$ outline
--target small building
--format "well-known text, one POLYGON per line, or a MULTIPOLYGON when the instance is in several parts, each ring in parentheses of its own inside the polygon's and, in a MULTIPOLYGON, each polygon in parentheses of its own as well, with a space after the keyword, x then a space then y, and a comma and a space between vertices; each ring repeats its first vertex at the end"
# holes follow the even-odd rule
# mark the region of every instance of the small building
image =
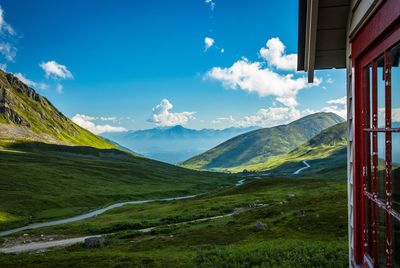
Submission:
POLYGON ((348 179, 349 267, 400 267, 400 142, 400 63, 400 0, 299 0, 298 70, 307 71, 309 83, 313 81, 315 70, 335 68, 346 68, 347 72, 348 148, 348 179))

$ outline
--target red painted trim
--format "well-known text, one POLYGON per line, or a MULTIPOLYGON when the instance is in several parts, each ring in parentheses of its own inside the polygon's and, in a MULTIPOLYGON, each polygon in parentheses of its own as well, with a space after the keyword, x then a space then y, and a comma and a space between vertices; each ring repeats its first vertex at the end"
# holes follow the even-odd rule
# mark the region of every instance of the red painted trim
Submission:
MULTIPOLYGON (((391 71, 390 50, 386 50, 384 54, 385 70, 385 128, 391 128, 391 115, 392 111, 391 90, 391 71)), ((386 157, 385 162, 386 170, 386 174, 385 178, 386 182, 386 205, 387 209, 391 209, 392 205, 392 190, 391 173, 392 167, 392 132, 385 132, 386 140, 386 157)), ((391 226, 391 217, 390 213, 386 211, 386 267, 393 267, 392 253, 393 253, 392 247, 391 226)))
POLYGON ((366 51, 369 48, 380 42, 381 37, 388 34, 392 29, 392 27, 399 23, 400 15, 400 7, 399 0, 387 0, 384 1, 354 38, 351 41, 353 45, 352 56, 356 58, 366 51))
MULTIPOLYGON (((375 60, 372 64, 372 128, 377 130, 378 124, 378 103, 377 67, 377 63, 375 60)), ((372 159, 373 163, 372 178, 372 189, 373 197, 376 198, 378 197, 378 133, 373 131, 372 136, 372 148, 373 154, 372 159)), ((378 266, 379 251, 378 248, 378 240, 379 238, 378 233, 379 221, 378 208, 376 203, 372 201, 373 211, 373 216, 372 225, 373 229, 372 240, 372 252, 374 263, 374 267, 378 266)))
MULTIPOLYGON (((399 23, 396 28, 392 31, 390 35, 381 40, 381 42, 376 46, 372 48, 363 55, 360 59, 360 64, 363 68, 364 67, 368 65, 373 61, 377 59, 379 56, 383 55, 383 52, 391 48, 394 44, 400 40, 400 23, 399 23)), ((399 4, 400 6, 400 2, 399 0, 399 4)))

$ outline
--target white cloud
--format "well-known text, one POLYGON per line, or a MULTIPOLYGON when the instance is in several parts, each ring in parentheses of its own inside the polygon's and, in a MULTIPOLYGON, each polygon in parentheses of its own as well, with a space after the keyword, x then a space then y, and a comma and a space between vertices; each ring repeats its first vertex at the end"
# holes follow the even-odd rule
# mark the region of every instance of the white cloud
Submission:
POLYGON ((97 135, 100 134, 107 132, 123 132, 127 131, 127 129, 123 127, 117 127, 106 124, 107 125, 101 125, 95 124, 93 121, 97 118, 91 116, 80 114, 76 114, 76 115, 72 117, 72 121, 78 125, 97 135))
POLYGON ((347 97, 345 96, 341 98, 340 98, 327 101, 327 104, 338 105, 346 105, 347 101, 347 97))
POLYGON ((47 61, 49 62, 44 62, 39 65, 45 72, 47 77, 51 77, 52 76, 56 78, 58 78, 67 79, 67 78, 71 79, 74 77, 73 76, 70 71, 69 71, 65 65, 60 64, 55 61, 47 61))
POLYGON ((62 84, 57 84, 56 87, 57 94, 58 93, 60 94, 63 93, 63 85, 62 84))
POLYGON ((212 124, 222 124, 226 123, 230 124, 235 122, 236 121, 231 114, 229 117, 222 117, 214 118, 216 119, 212 120, 212 124))
POLYGON ((14 29, 13 29, 11 25, 10 25, 6 22, 4 17, 5 13, 1 6, 0 7, 0 32, 5 32, 11 35, 15 35, 16 33, 14 29))
POLYGON ((313 112, 309 110, 300 111, 293 107, 270 107, 270 108, 258 110, 256 114, 245 117, 236 123, 238 126, 243 127, 253 126, 270 127, 289 123, 313 112))
POLYGON ((395 122, 400 122, 400 108, 392 108, 392 121, 395 122))
POLYGON ((287 70, 297 70, 297 54, 291 54, 285 55, 285 45, 281 42, 279 38, 270 38, 266 44, 266 48, 260 48, 260 54, 263 59, 265 59, 270 66, 274 66, 278 69, 287 70))
POLYGON ((7 67, 7 64, 1 63, 0 64, 0 70, 6 71, 7 67))
POLYGON ((104 121, 113 121, 113 122, 117 121, 117 118, 115 117, 99 117, 99 120, 104 121))
POLYGON ((13 45, 12 45, 14 37, 16 34, 15 30, 13 29, 11 25, 6 22, 5 17, 5 13, 1 6, 0 7, 0 41, 1 39, 0 48, 0 54, 2 54, 7 61, 14 61, 17 52, 17 48, 13 45))
POLYGON ((328 106, 324 107, 321 111, 326 112, 331 112, 336 114, 346 119, 347 117, 347 98, 345 95, 344 97, 327 101, 328 106))
POLYGON ((194 119, 194 112, 189 112, 171 113, 170 111, 173 107, 173 106, 167 99, 163 99, 160 104, 158 104, 154 109, 153 107, 153 112, 152 116, 148 121, 156 124, 160 126, 169 126, 182 125, 186 124, 189 120, 194 119))
POLYGON ((207 74, 207 76, 214 79, 222 82, 225 87, 232 89, 238 89, 238 88, 251 93, 256 93, 260 96, 275 96, 277 101, 289 107, 293 107, 297 105, 296 95, 302 89, 320 84, 321 80, 316 77, 314 84, 308 84, 306 77, 294 78, 293 74, 282 75, 271 70, 271 69, 263 67, 262 63, 258 62, 251 62, 244 58, 232 64, 232 66, 228 68, 213 67, 207 74))
POLYGON ((215 2, 212 0, 205 0, 205 3, 210 6, 211 11, 213 11, 215 7, 215 2))
POLYGON ((10 44, 10 43, 3 42, 1 43, 0 44, 0 53, 4 56, 6 60, 10 61, 14 61, 15 55, 16 57, 17 50, 18 49, 10 44))
POLYGON ((330 77, 326 79, 326 83, 331 84, 335 83, 334 82, 334 79, 333 79, 330 77))
MULTIPOLYGON (((378 124, 381 126, 385 124, 385 108, 381 107, 382 108, 378 108, 378 124)), ((392 122, 400 122, 400 108, 392 108, 392 122)))
POLYGON ((204 41, 205 45, 205 51, 209 50, 208 49, 214 45, 215 41, 214 39, 209 37, 205 37, 204 41))
POLYGON ((42 83, 38 83, 33 81, 29 79, 21 73, 15 73, 14 75, 25 84, 30 87, 35 88, 41 89, 44 90, 48 89, 48 86, 46 84, 42 83))

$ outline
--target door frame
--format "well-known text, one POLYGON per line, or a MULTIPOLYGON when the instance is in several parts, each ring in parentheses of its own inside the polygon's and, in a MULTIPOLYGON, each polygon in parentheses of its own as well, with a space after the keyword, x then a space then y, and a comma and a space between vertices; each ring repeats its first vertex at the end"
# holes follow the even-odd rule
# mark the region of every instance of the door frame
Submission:
POLYGON ((366 110, 369 106, 368 100, 364 91, 364 68, 387 50, 400 41, 400 7, 399 0, 387 0, 382 2, 355 37, 351 40, 352 58, 354 69, 354 133, 353 161, 354 167, 353 172, 353 182, 354 188, 353 192, 354 212, 353 222, 354 230, 354 257, 355 265, 369 264, 366 255, 364 243, 365 210, 364 205, 364 180, 366 173, 366 168, 364 164, 367 160, 366 144, 364 132, 365 125, 365 116, 368 114, 366 110))

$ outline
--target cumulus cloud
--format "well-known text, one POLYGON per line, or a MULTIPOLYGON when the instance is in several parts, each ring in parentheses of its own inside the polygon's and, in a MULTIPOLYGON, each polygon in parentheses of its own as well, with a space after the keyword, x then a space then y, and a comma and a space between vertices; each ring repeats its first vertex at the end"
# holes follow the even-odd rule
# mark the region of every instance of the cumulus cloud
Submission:
POLYGON ((268 68, 263 67, 262 63, 258 62, 251 62, 245 58, 244 58, 234 63, 231 67, 226 68, 214 67, 207 73, 207 77, 217 80, 222 82, 224 86, 230 89, 240 89, 252 93, 256 93, 260 96, 275 96, 277 101, 289 107, 293 107, 297 105, 296 95, 302 89, 320 84, 320 79, 316 78, 314 84, 308 84, 306 77, 295 78, 293 74, 282 75, 268 68))
POLYGON ((209 50, 208 49, 214 45, 215 41, 214 39, 209 37, 205 37, 204 41, 205 45, 205 51, 209 50))
POLYGON ((4 57, 7 61, 14 61, 15 55, 16 57, 17 49, 17 48, 12 45, 11 44, 6 42, 2 42, 1 44, 0 42, 0 52, 4 57))
POLYGON ((82 114, 76 114, 76 115, 72 117, 72 121, 78 125, 97 135, 107 132, 123 132, 127 131, 127 129, 123 127, 119 127, 113 126, 107 124, 103 125, 96 124, 92 121, 96 120, 96 117, 94 117, 82 114))
POLYGON ((209 6, 212 12, 214 10, 215 6, 215 2, 212 0, 205 0, 205 4, 209 6))
POLYGON ((392 121, 395 122, 400 122, 400 108, 392 108, 392 121))
POLYGON ((291 54, 285 55, 285 45, 281 42, 279 38, 272 38, 267 41, 265 48, 261 48, 259 52, 262 58, 266 60, 268 64, 282 70, 297 70, 297 54, 291 54))
POLYGON ((347 98, 345 95, 344 97, 327 101, 328 106, 326 106, 320 111, 327 112, 331 112, 336 114, 346 119, 347 117, 347 98))
POLYGON ((327 104, 338 105, 346 105, 347 101, 347 97, 345 96, 341 98, 340 98, 327 101, 327 104))
POLYGON ((293 107, 271 107, 264 109, 259 109, 256 114, 244 117, 244 118, 237 122, 237 125, 241 127, 256 126, 267 127, 271 127, 275 126, 289 123, 302 117, 313 112, 306 110, 302 112, 293 107))
MULTIPOLYGON (((381 126, 385 125, 385 108, 381 107, 382 108, 378 108, 378 124, 381 126)), ((400 122, 400 108, 392 108, 392 122, 400 122)))
POLYGON ((173 113, 169 111, 173 108, 173 106, 167 99, 163 99, 160 104, 158 104, 154 109, 153 107, 153 112, 152 116, 148 121, 156 124, 159 126, 169 126, 182 125, 186 124, 189 120, 195 119, 194 116, 195 112, 187 112, 173 113))
POLYGON ((51 77, 65 79, 71 79, 74 77, 73 76, 70 71, 69 71, 65 65, 60 64, 53 60, 53 61, 44 62, 39 65, 45 72, 47 77, 51 77))
POLYGON ((41 89, 44 90, 48 89, 48 85, 47 85, 43 83, 38 83, 33 81, 29 79, 21 73, 15 73, 14 75, 25 84, 30 87, 35 88, 41 89))

